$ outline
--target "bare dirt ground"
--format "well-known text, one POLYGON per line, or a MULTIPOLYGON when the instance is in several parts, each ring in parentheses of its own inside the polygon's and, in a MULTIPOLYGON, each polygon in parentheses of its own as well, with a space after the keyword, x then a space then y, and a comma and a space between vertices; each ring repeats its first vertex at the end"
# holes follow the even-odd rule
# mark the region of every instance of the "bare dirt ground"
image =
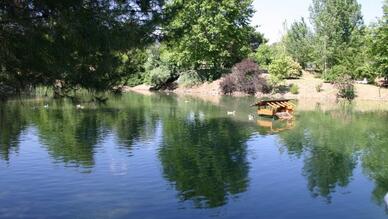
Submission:
MULTIPOLYGON (((311 74, 305 71, 303 75, 300 79, 292 80, 287 80, 285 84, 291 85, 289 84, 294 84, 298 85, 299 89, 299 94, 295 95, 289 93, 285 94, 286 97, 299 99, 312 98, 322 100, 329 100, 336 99, 337 90, 332 84, 328 83, 323 83, 323 79, 316 78, 311 74), (319 92, 315 89, 318 84, 322 84, 322 90, 323 91, 319 92)), ((356 96, 357 94, 356 100, 379 100, 388 101, 388 89, 384 88, 379 88, 378 86, 367 84, 355 84, 356 92, 356 96)))
MULTIPOLYGON (((299 94, 292 94, 289 92, 281 94, 275 94, 270 96, 277 98, 286 98, 304 100, 313 100, 313 102, 335 102, 337 91, 333 84, 327 83, 323 83, 323 79, 315 78, 313 74, 304 71, 302 78, 298 79, 285 81, 286 85, 296 84, 299 88, 299 94), (316 89, 317 84, 322 84, 322 88, 319 93, 316 89)), ((220 91, 219 85, 222 79, 211 82, 207 82, 201 85, 189 88, 179 87, 173 90, 165 91, 168 92, 172 92, 181 95, 197 96, 202 98, 215 99, 222 95, 220 91)), ((388 101, 388 88, 380 88, 374 85, 360 84, 355 84, 356 90, 356 100, 384 101, 388 101)), ((150 86, 144 85, 140 85, 135 87, 125 87, 123 91, 131 91, 144 94, 150 94, 150 86)), ((244 94, 237 92, 232 94, 235 96, 244 96, 244 94)), ((261 97, 265 95, 257 93, 256 96, 261 97)))
POLYGON ((124 86, 123 88, 123 92, 133 92, 145 95, 150 95, 153 93, 150 90, 151 86, 143 84, 141 85, 139 85, 134 87, 124 86))
POLYGON ((196 86, 189 88, 179 87, 172 92, 174 92, 180 94, 188 94, 201 95, 216 96, 221 95, 220 88, 219 90, 219 85, 222 80, 223 79, 219 79, 212 82, 206 82, 198 86, 196 86))

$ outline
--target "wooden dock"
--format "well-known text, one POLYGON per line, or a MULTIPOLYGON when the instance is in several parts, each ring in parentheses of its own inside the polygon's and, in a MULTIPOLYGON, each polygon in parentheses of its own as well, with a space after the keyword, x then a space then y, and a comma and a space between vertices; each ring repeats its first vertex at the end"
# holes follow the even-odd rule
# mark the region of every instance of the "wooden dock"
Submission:
POLYGON ((288 119, 292 118, 295 109, 295 105, 289 101, 292 101, 289 99, 283 99, 279 100, 270 100, 260 101, 252 105, 253 106, 258 106, 257 113, 260 116, 265 116, 276 117, 284 119, 288 119))

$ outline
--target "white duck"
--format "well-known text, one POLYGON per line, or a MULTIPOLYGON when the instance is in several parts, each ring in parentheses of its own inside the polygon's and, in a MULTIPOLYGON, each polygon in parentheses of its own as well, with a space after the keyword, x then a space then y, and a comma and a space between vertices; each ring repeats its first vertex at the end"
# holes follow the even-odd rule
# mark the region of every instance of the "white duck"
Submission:
POLYGON ((235 115, 236 111, 227 111, 227 115, 235 115))
POLYGON ((84 106, 83 106, 79 104, 75 106, 77 107, 75 108, 80 109, 84 109, 84 106))

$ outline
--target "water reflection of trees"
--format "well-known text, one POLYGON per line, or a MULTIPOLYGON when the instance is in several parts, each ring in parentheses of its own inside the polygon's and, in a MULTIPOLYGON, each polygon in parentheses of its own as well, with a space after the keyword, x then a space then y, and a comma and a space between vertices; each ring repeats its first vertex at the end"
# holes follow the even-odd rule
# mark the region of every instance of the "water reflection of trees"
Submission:
MULTIPOLYGON (((49 109, 43 108, 44 102, 29 102, 25 103, 11 102, 0 106, 0 159, 9 161, 11 151, 17 151, 21 135, 29 127, 35 127, 40 140, 54 160, 66 163, 71 163, 77 166, 93 167, 96 148, 106 137, 108 133, 113 133, 120 146, 124 146, 130 151, 135 141, 153 138, 159 120, 163 125, 163 145, 159 154, 163 167, 165 177, 174 184, 182 200, 193 200, 197 207, 212 207, 219 206, 227 202, 228 196, 240 193, 246 189, 248 169, 244 144, 253 130, 262 134, 268 134, 265 130, 261 131, 257 127, 238 121, 246 121, 249 110, 244 111, 240 106, 246 105, 250 100, 243 103, 235 102, 235 108, 227 107, 229 103, 222 100, 220 106, 191 98, 181 99, 166 95, 145 96, 137 95, 128 95, 117 99, 111 98, 106 106, 88 106, 83 110, 76 110, 73 103, 65 102, 49 102, 49 109), (238 111, 234 119, 226 119, 226 109, 238 111)), ((303 159, 304 165, 302 172, 308 182, 307 186, 312 195, 324 197, 328 202, 337 188, 347 186, 351 180, 356 163, 360 161, 365 174, 374 181, 373 199, 378 203, 382 203, 383 197, 388 190, 388 130, 386 125, 388 121, 388 113, 353 113, 347 110, 326 112, 300 112, 295 121, 294 127, 287 131, 278 133, 287 152, 291 155, 303 159)))
POLYGON ((133 109, 129 111, 118 112, 114 115, 105 115, 113 118, 110 118, 111 122, 110 126, 115 130, 116 137, 118 140, 119 145, 123 146, 130 150, 133 144, 137 140, 144 139, 148 139, 154 136, 156 126, 156 122, 158 118, 157 115, 148 114, 143 108, 136 108, 138 109, 133 109))
POLYGON ((331 197, 331 193, 335 191, 336 186, 344 187, 347 186, 350 181, 351 176, 356 163, 355 159, 352 155, 348 155, 336 152, 331 150, 327 148, 317 148, 313 147, 309 153, 308 157, 305 158, 303 172, 308 181, 308 189, 312 192, 313 196, 321 196, 326 198, 330 202, 331 197))
POLYGON ((220 206, 226 203, 228 195, 234 195, 246 190, 248 182, 247 176, 248 172, 248 165, 246 159, 246 149, 244 143, 250 135, 237 124, 227 119, 210 119, 202 120, 200 114, 197 112, 191 120, 174 119, 166 120, 163 125, 164 135, 163 145, 160 150, 160 157, 163 167, 165 177, 174 184, 182 200, 193 200, 195 207, 213 207, 220 206))
POLYGON ((25 118, 23 112, 23 107, 18 104, 11 103, 7 104, 0 104, 0 158, 4 159, 4 160, 8 161, 11 150, 18 151, 18 143, 21 133, 25 130, 27 126, 27 122, 25 118))
POLYGON ((388 144, 388 132, 385 126, 386 123, 380 120, 388 118, 388 114, 368 113, 354 113, 347 111, 335 111, 323 113, 315 110, 315 112, 303 112, 298 116, 295 128, 287 132, 280 133, 280 136, 289 154, 293 156, 303 157, 304 161, 303 174, 306 178, 308 182, 308 188, 314 196, 320 196, 325 198, 330 202, 331 198, 331 194, 335 192, 336 187, 346 187, 351 180, 352 173, 359 158, 361 159, 363 168, 368 175, 376 182, 376 188, 373 193, 373 196, 376 201, 381 202, 384 195, 388 188, 388 178, 387 163, 388 153, 386 149, 388 144))
POLYGON ((129 94, 118 98, 112 97, 106 105, 85 104, 85 109, 76 109, 75 104, 67 100, 26 101, 20 102, 16 101, 7 103, 0 106, 0 158, 8 160, 10 151, 14 150, 18 150, 20 134, 28 127, 35 127, 41 143, 55 160, 77 166, 90 167, 94 166, 94 155, 97 147, 109 133, 113 133, 118 145, 131 150, 133 143, 139 140, 146 140, 154 137, 157 122, 160 118, 160 115, 167 119, 177 113, 185 113, 190 110, 203 107, 210 107, 210 105, 195 101, 188 103, 182 102, 178 102, 176 97, 168 95, 158 95, 146 96, 134 94, 129 94), (48 107, 44 107, 47 103, 48 107))
POLYGON ((336 186, 344 187, 349 183, 356 164, 356 158, 353 153, 356 148, 359 137, 353 136, 355 130, 336 118, 332 114, 328 114, 319 112, 307 112, 302 114, 297 119, 296 127, 289 132, 279 134, 287 146, 289 145, 288 150, 290 154, 304 155, 304 160, 303 175, 308 179, 308 188, 311 192, 313 196, 321 196, 330 202, 331 198, 331 193, 335 192, 336 186))
POLYGON ((384 195, 388 192, 388 130, 387 126, 388 122, 388 113, 383 113, 383 116, 380 116, 381 120, 376 121, 376 119, 372 119, 376 116, 371 114, 366 116, 365 120, 370 126, 366 133, 367 139, 366 137, 365 149, 362 156, 362 166, 365 172, 375 183, 375 187, 372 194, 373 199, 379 204, 383 204, 383 199, 384 195))
POLYGON ((27 103, 14 102, 5 104, 0 107, 0 157, 8 161, 11 148, 17 151, 20 138, 20 133, 28 126, 36 128, 39 139, 48 152, 55 160, 71 164, 77 166, 90 167, 94 166, 94 155, 97 145, 110 133, 114 132, 116 138, 120 145, 125 145, 129 150, 135 139, 152 137, 156 124, 156 116, 151 114, 147 109, 151 109, 146 104, 152 103, 149 99, 138 95, 130 98, 120 98, 121 101, 113 101, 109 104, 100 106, 89 105, 84 109, 80 110, 75 108, 74 104, 68 101, 49 101, 47 109, 44 106, 47 102, 32 101, 27 103), (131 100, 136 102, 136 104, 132 104, 131 100))
POLYGON ((37 128, 40 140, 47 149, 51 156, 57 160, 83 166, 94 166, 94 146, 103 139, 101 128, 101 119, 95 111, 80 112, 75 110, 69 109, 65 110, 59 109, 47 110, 43 109, 39 109, 30 116, 33 123, 37 128))

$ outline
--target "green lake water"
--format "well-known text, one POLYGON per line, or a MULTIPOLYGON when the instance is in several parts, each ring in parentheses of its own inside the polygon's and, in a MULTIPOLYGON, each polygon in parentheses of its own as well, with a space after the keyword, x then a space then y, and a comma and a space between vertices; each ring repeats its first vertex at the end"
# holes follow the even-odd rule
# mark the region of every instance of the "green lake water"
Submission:
POLYGON ((388 217, 383 197, 388 191, 388 111, 380 110, 369 111, 359 110, 357 106, 336 106, 329 110, 317 105, 311 111, 299 109, 293 121, 284 121, 259 118, 250 121, 247 116, 256 109, 248 106, 254 102, 254 98, 237 98, 225 97, 215 101, 161 94, 150 95, 126 94, 118 97, 111 97, 104 106, 85 102, 84 109, 77 109, 72 101, 36 100, 30 99, 10 101, 0 105, 0 218, 180 218, 381 218, 388 217), (235 111, 235 116, 227 115, 227 111, 235 111))

